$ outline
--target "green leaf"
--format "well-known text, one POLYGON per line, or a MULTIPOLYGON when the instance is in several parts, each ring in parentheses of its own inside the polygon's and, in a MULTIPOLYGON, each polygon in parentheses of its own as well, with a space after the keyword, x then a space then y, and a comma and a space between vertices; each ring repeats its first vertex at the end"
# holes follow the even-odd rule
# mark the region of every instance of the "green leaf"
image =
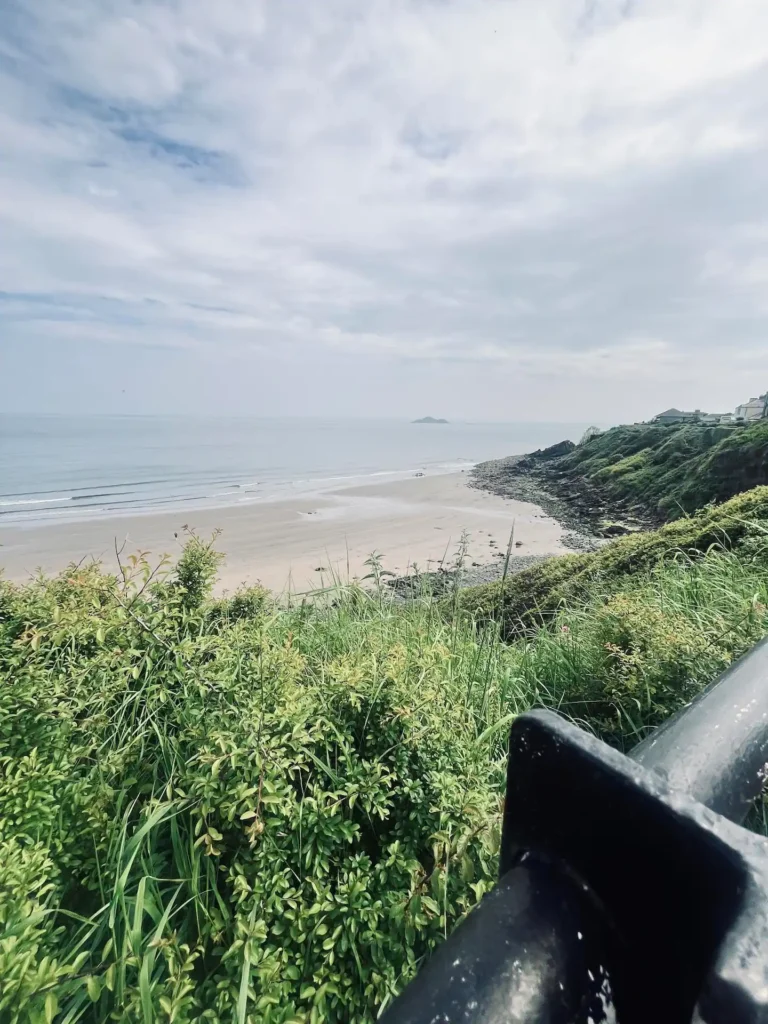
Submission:
POLYGON ((58 998, 54 992, 49 992, 45 1000, 45 1008, 44 1008, 46 1024, 52 1024, 53 1021, 58 1010, 58 998))
POLYGON ((144 911, 144 906, 147 878, 145 876, 140 879, 137 889, 134 911, 133 921, 130 933, 130 938, 131 944, 134 954, 138 955, 141 947, 142 931, 142 926, 144 911))
POLYGON ((482 732, 475 741, 475 746, 480 747, 489 739, 503 731, 506 732, 514 721, 519 717, 517 713, 513 713, 508 715, 494 723, 482 732))
POLYGON ((149 956, 143 956, 139 977, 139 988, 144 1024, 153 1024, 155 1018, 152 997, 150 979, 150 974, 152 963, 149 956))
MULTIPOLYGON (((248 991, 250 980, 250 966, 249 943, 245 942, 243 949, 243 958, 237 1007, 237 1024, 246 1024, 246 1020, 248 997, 248 991)), ((252 929, 255 922, 256 908, 255 906, 249 916, 249 923, 252 929)))
POLYGON ((461 856, 461 876, 464 881, 473 881, 475 871, 473 859, 466 853, 461 856))
POLYGON ((433 914, 438 915, 441 913, 440 909, 436 901, 432 897, 426 896, 422 896, 422 905, 432 912, 433 914))

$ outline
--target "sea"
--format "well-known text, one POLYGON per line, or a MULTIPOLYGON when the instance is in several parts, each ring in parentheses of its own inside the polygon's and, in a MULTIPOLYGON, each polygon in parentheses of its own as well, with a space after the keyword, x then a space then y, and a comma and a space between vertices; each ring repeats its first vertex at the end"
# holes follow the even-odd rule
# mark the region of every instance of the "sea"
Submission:
POLYGON ((155 512, 185 508, 229 506, 319 494, 342 487, 466 469, 480 461, 523 453, 567 439, 578 440, 589 424, 451 422, 447 424, 419 424, 397 419, 381 420, 168 416, 0 415, 0 525, 38 523, 155 512))

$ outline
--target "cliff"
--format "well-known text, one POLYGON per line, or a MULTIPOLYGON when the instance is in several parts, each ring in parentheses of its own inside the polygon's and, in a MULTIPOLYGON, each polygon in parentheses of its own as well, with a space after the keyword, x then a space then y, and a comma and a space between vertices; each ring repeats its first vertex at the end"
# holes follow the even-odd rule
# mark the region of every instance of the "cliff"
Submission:
POLYGON ((633 528, 658 525, 692 513, 708 504, 724 502, 740 493, 768 483, 768 420, 749 426, 708 426, 693 424, 671 426, 652 424, 621 426, 589 437, 575 447, 569 442, 525 456, 483 464, 476 468, 475 479, 477 485, 512 496, 535 498, 530 486, 535 485, 562 502, 604 536, 621 530, 612 520, 619 519, 633 528))

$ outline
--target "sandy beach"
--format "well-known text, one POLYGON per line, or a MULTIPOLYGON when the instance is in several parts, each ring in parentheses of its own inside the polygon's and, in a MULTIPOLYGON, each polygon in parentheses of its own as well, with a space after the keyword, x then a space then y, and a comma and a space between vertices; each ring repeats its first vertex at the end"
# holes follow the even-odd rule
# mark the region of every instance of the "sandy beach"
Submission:
POLYGON ((276 592, 309 590, 330 580, 332 571, 345 579, 366 574, 365 561, 374 550, 383 555, 385 568, 402 575, 416 563, 421 569, 434 569, 445 557, 450 562, 464 530, 469 534, 468 562, 487 564, 506 548, 514 520, 517 555, 563 553, 562 528, 535 505, 499 497, 468 487, 466 473, 451 473, 340 489, 317 496, 223 508, 189 510, 51 524, 15 525, 0 528, 0 566, 6 579, 23 582, 38 569, 52 574, 83 558, 94 558, 115 569, 115 543, 127 552, 142 550, 153 559, 180 553, 185 525, 208 537, 216 527, 222 530, 217 546, 227 556, 221 570, 218 591, 234 591, 239 585, 259 582, 276 592))

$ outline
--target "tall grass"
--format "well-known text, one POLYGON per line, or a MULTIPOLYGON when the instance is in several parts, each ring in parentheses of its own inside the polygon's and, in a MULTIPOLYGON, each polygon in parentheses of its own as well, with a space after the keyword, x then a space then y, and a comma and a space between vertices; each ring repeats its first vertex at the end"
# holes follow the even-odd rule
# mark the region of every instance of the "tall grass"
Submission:
POLYGON ((155 574, 141 557, 127 561, 117 578, 85 565, 20 588, 0 583, 0 1020, 12 1022, 137 1021, 214 1022, 371 1021, 416 971, 419 964, 493 884, 496 869, 507 735, 514 716, 537 704, 553 707, 618 745, 629 747, 768 631, 768 578, 761 557, 714 551, 697 561, 683 556, 603 588, 597 579, 586 603, 563 605, 549 625, 505 645, 493 619, 478 625, 425 592, 406 605, 387 596, 380 559, 371 564, 373 590, 336 580, 319 599, 279 607, 258 587, 221 602, 208 598, 217 560, 213 547, 193 538, 176 568, 155 574))
POLYGON ((719 550, 735 550, 742 560, 747 557, 766 560, 768 541, 765 524, 768 519, 768 487, 762 485, 719 506, 703 508, 697 514, 666 525, 657 530, 624 537, 594 552, 552 559, 515 575, 505 582, 496 582, 468 589, 459 595, 457 607, 469 616, 481 621, 501 621, 505 636, 515 636, 525 629, 550 621, 565 606, 590 606, 596 597, 631 583, 631 578, 642 579, 646 573, 679 557, 697 558, 719 550))

